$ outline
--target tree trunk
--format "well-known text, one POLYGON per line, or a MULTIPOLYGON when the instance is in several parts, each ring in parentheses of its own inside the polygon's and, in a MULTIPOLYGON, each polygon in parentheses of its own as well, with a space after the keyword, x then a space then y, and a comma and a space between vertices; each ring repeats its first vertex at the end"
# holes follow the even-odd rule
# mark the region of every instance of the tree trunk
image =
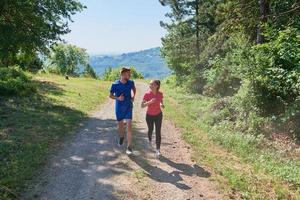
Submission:
POLYGON ((199 25, 200 27, 199 16, 199 0, 196 0, 195 10, 196 28, 196 53, 197 65, 198 63, 198 62, 200 54, 200 30, 198 29, 200 29, 199 25))
POLYGON ((259 5, 259 9, 260 23, 257 28, 257 44, 263 44, 265 41, 265 39, 263 35, 263 31, 262 24, 266 22, 267 22, 267 15, 269 12, 269 4, 268 0, 260 0, 258 1, 259 5))
POLYGON ((9 54, 7 50, 2 50, 1 55, 1 56, 0 60, 1 58, 0 63, 4 64, 3 65, 3 67, 8 67, 9 65, 9 54))

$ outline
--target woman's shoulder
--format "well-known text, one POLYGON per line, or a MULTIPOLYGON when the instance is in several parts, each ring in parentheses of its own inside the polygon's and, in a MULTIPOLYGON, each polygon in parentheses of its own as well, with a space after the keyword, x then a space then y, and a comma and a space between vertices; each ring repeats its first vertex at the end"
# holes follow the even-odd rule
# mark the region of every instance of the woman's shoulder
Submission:
POLYGON ((149 91, 146 91, 144 95, 151 95, 151 91, 147 90, 149 91))
POLYGON ((148 100, 151 96, 150 97, 151 93, 148 91, 144 93, 144 97, 143 98, 144 100, 148 100))

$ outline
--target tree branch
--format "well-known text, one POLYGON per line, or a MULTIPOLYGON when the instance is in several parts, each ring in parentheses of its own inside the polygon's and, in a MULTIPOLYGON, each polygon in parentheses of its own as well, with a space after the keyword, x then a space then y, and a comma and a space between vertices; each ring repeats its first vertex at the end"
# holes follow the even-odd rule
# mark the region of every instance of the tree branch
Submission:
POLYGON ((0 189, 5 190, 3 191, 7 192, 12 195, 18 200, 22 199, 16 194, 8 188, 6 186, 0 185, 0 189))
POLYGON ((264 17, 268 17, 267 18, 276 16, 277 17, 285 15, 295 11, 299 9, 300 9, 300 6, 298 6, 290 10, 280 13, 276 14, 267 15, 264 17))

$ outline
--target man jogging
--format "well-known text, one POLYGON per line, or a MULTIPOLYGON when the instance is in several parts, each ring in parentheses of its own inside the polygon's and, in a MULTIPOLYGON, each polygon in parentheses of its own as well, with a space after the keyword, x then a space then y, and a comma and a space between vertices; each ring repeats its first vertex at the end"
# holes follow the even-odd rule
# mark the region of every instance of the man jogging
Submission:
POLYGON ((124 125, 124 120, 126 120, 127 124, 127 145, 126 154, 130 155, 131 154, 133 153, 131 144, 132 142, 132 117, 133 103, 136 93, 136 89, 134 83, 134 81, 130 80, 131 73, 129 68, 122 68, 120 72, 121 76, 120 75, 120 80, 115 81, 112 85, 110 91, 110 98, 116 100, 115 107, 115 112, 118 123, 119 136, 118 141, 117 140, 119 146, 122 146, 124 141, 125 132, 124 125))

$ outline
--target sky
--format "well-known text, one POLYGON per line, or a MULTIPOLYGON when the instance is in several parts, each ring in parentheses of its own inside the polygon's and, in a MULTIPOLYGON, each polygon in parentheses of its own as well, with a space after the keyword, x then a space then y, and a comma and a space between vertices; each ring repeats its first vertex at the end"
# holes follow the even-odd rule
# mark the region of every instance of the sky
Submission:
POLYGON ((168 8, 161 6, 158 0, 81 0, 82 3, 88 7, 71 18, 75 21, 69 25, 71 32, 63 37, 68 43, 71 43, 86 49, 89 54, 113 54, 131 52, 161 46, 161 38, 165 35, 166 31, 159 25, 159 21, 165 20, 164 14, 168 12, 168 8))

